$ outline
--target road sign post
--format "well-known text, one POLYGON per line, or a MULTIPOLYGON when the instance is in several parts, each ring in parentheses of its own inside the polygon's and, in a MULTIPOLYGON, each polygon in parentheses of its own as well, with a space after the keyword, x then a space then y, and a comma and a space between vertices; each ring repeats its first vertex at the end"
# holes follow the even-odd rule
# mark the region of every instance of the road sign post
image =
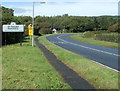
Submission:
POLYGON ((20 46, 22 46, 22 33, 20 33, 20 46))

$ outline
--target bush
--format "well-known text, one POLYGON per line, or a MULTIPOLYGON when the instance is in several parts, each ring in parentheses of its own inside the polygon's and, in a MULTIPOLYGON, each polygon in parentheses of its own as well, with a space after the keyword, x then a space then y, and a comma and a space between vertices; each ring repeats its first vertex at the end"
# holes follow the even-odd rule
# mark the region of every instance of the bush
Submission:
POLYGON ((118 31, 118 24, 117 23, 113 25, 108 28, 109 31, 116 32, 118 31))
POLYGON ((40 30, 40 34, 51 34, 52 32, 53 31, 48 28, 43 28, 41 29, 40 30))
POLYGON ((116 33, 112 33, 108 31, 109 32, 105 31, 86 31, 88 32, 84 32, 82 35, 83 38, 92 38, 93 39, 105 41, 114 42, 118 43, 119 42, 118 39, 120 36, 120 34, 116 33))
POLYGON ((96 39, 99 40, 107 41, 112 42, 118 42, 118 38, 120 37, 118 33, 103 33, 99 34, 96 34, 96 39))
POLYGON ((94 32, 86 31, 88 32, 84 32, 82 35, 83 38, 93 38, 95 34, 94 33, 94 32))
POLYGON ((24 35, 23 37, 23 33, 21 34, 18 32, 5 32, 7 33, 3 32, 2 33, 2 44, 5 45, 5 40, 7 45, 8 44, 19 43, 20 41, 21 36, 23 40, 24 35))

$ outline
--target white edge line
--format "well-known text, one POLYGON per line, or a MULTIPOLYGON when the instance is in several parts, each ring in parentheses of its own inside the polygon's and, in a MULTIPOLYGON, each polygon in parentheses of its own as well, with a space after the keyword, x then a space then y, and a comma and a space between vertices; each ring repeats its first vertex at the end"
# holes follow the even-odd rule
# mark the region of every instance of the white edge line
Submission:
MULTIPOLYGON (((97 61, 91 60, 93 62, 109 69, 110 69, 116 72, 120 73, 120 71, 117 70, 103 64, 95 61, 97 61)), ((52 43, 51 41, 47 40, 52 43)), ((46 37, 45 38, 47 39, 46 37)), ((59 47, 60 47, 60 46, 59 47)), ((61 47, 62 48, 62 47, 61 47)), ((90 60, 90 59, 89 60, 90 60)))
POLYGON ((107 68, 117 72, 120 73, 120 71, 117 70, 105 65, 101 63, 97 62, 93 60, 90 61, 94 61, 92 62, 96 63, 107 68))
POLYGON ((58 39, 67 43, 71 43, 70 44, 78 46, 89 49, 96 51, 97 51, 108 54, 116 56, 120 56, 120 55, 119 55, 112 53, 104 51, 103 51, 96 49, 88 47, 81 45, 75 44, 67 41, 60 38, 61 36, 61 35, 57 37, 58 39))
MULTIPOLYGON (((102 66, 112 70, 116 72, 120 73, 120 71, 117 70, 103 64, 95 61, 97 61, 91 60, 93 62, 102 66)), ((57 37, 58 39, 60 36, 57 37)), ((52 43, 51 41, 47 40, 52 43)), ((45 37, 46 39, 48 38, 45 37)), ((62 39, 61 39, 62 40, 62 39)), ((54 44, 54 43, 53 43, 54 44)), ((60 47, 60 46, 59 46, 60 47)), ((62 48, 62 47, 61 47, 62 48)), ((90 60, 90 59, 89 60, 90 60)))
MULTIPOLYGON (((116 72, 120 73, 120 71, 117 70, 105 65, 101 63, 97 62, 93 60, 90 61, 94 61, 92 62, 96 63, 102 66, 112 70, 116 72)), ((65 42, 66 42, 68 41, 63 40, 59 38, 60 36, 57 37, 57 38, 65 42)), ((120 56, 119 54, 118 56, 120 56)), ((69 43, 70 42, 68 42, 68 43, 69 43)), ((74 44, 74 43, 73 42, 73 44, 74 44)))

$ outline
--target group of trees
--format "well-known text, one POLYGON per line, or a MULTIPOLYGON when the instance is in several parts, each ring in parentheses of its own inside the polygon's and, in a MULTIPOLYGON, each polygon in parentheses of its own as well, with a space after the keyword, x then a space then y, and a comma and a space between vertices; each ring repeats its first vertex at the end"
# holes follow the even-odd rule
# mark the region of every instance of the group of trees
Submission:
MULTIPOLYGON (((94 31, 100 31, 104 30, 114 32, 118 32, 118 17, 116 16, 101 16, 95 17, 79 16, 70 16, 67 14, 65 14, 61 16, 46 17, 44 16, 37 16, 34 18, 35 22, 34 30, 34 34, 48 34, 52 33, 52 29, 54 29, 54 27, 57 31, 62 33, 63 31, 66 32, 77 32, 94 31)), ((27 31, 27 26, 32 23, 32 17, 28 16, 14 16, 14 11, 15 10, 3 7, 2 8, 2 25, 5 24, 10 24, 10 22, 16 22, 16 24, 24 24, 25 26, 25 32, 27 31)), ((11 43, 18 42, 20 38, 20 33, 2 33, 2 35, 3 45, 5 42, 5 37, 7 41, 7 43, 11 43)), ((23 33, 26 34, 28 34, 27 33, 23 33)))
POLYGON ((94 17, 78 16, 69 16, 66 14, 62 16, 46 17, 37 16, 35 19, 35 31, 39 32, 40 33, 44 31, 44 33, 51 33, 51 30, 54 28, 58 30, 59 32, 63 32, 64 29, 64 32, 78 32, 93 31, 100 31, 104 30, 109 31, 118 32, 118 26, 117 28, 118 23, 117 20, 118 22, 118 17, 116 16, 117 17, 105 16, 94 17))

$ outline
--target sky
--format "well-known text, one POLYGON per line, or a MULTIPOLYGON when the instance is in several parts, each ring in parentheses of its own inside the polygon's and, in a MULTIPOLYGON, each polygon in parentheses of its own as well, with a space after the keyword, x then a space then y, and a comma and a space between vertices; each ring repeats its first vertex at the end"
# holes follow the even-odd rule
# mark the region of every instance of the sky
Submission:
POLYGON ((119 0, 2 0, 2 6, 9 8, 12 8, 14 11, 14 15, 17 16, 32 16, 33 14, 33 2, 37 2, 35 3, 34 4, 34 15, 36 16, 40 15, 41 16, 54 16, 66 14, 74 16, 95 16, 110 15, 115 16, 113 15, 118 15, 118 4, 119 0), (43 4, 39 2, 47 2, 43 4))

